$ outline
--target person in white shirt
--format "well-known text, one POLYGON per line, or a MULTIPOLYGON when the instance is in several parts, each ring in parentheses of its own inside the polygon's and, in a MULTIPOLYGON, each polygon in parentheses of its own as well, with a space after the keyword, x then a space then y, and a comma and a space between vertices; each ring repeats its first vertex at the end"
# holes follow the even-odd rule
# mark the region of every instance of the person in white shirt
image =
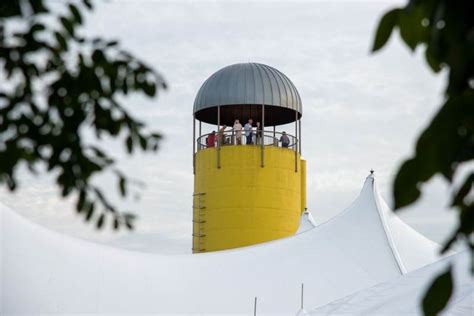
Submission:
POLYGON ((253 120, 249 118, 248 123, 245 124, 244 129, 245 134, 246 138, 246 144, 248 145, 253 144, 253 126, 252 128, 253 120))
POLYGON ((233 129, 235 133, 235 136, 237 145, 241 145, 242 143, 242 126, 240 123, 238 119, 236 119, 233 126, 233 129))

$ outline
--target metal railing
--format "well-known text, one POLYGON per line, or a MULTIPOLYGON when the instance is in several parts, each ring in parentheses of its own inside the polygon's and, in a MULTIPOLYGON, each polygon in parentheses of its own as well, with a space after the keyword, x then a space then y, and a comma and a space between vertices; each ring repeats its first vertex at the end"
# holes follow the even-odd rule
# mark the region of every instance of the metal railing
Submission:
POLYGON ((229 129, 222 132, 217 132, 214 134, 210 133, 199 136, 196 141, 197 147, 197 151, 211 147, 212 148, 217 147, 246 145, 261 146, 266 146, 281 147, 296 151, 298 150, 298 139, 292 135, 274 131, 262 130, 258 131, 254 129, 252 132, 251 142, 247 144, 248 138, 243 130, 240 134, 231 129, 229 129))

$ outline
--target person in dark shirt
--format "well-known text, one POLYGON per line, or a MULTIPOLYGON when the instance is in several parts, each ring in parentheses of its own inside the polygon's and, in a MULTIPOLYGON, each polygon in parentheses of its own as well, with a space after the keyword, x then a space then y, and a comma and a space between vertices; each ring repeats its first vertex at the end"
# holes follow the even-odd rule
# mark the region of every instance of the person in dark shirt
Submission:
POLYGON ((260 145, 263 140, 262 135, 263 137, 262 133, 262 129, 261 124, 262 123, 258 122, 256 124, 256 143, 260 145))
POLYGON ((247 124, 245 124, 244 129, 245 134, 246 138, 246 144, 248 145, 252 145, 253 143, 253 126, 252 128, 253 120, 251 119, 249 119, 247 124))
POLYGON ((280 136, 280 142, 282 143, 282 147, 287 148, 289 147, 290 141, 290 140, 285 131, 282 134, 281 138, 280 136))

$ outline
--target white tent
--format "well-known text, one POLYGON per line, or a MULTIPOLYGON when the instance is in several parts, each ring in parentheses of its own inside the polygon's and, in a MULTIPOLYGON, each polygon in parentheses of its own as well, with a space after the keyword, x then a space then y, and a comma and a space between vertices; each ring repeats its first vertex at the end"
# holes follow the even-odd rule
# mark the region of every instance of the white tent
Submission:
POLYGON ((301 216, 300 224, 296 234, 299 234, 307 231, 317 226, 317 225, 311 214, 308 210, 305 210, 301 216))
POLYGON ((453 278, 455 286, 452 296, 443 314, 450 315, 474 315, 474 278, 470 273, 470 261, 469 252, 465 251, 441 260, 420 269, 397 278, 357 292, 316 309, 307 314, 312 315, 323 315, 334 314, 339 315, 343 314, 356 315, 422 315, 420 302, 421 302, 428 287, 437 275, 445 271, 448 265, 453 265, 453 278))
POLYGON ((376 189, 373 176, 368 176, 360 195, 349 207, 331 220, 292 237, 240 249, 193 255, 164 255, 131 251, 98 244, 62 235, 32 223, 4 207, 0 207, 2 247, 1 292, 1 312, 6 313, 132 313, 252 313, 254 297, 258 297, 258 314, 294 314, 300 306, 300 284, 305 283, 305 306, 320 306, 360 290, 397 277, 434 261, 437 245, 417 233, 389 211, 376 189))

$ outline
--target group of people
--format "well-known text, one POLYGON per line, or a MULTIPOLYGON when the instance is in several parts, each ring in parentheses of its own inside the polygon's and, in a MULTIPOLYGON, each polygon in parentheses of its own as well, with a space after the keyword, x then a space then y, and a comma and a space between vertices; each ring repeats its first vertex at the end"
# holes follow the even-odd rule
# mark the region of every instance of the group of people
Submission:
MULTIPOLYGON (((254 134, 255 136, 256 144, 262 144, 259 142, 263 142, 263 133, 262 128, 260 122, 256 122, 255 134, 254 132, 253 119, 250 118, 246 124, 242 128, 242 125, 238 119, 235 120, 232 129, 235 134, 235 141, 237 145, 242 145, 242 140, 243 132, 245 136, 245 145, 254 145, 254 134)), ((218 134, 214 131, 207 136, 206 143, 207 147, 215 147, 217 143, 224 145, 229 144, 230 142, 229 138, 225 136, 227 126, 223 125, 218 131, 218 134)), ((290 140, 286 132, 283 132, 279 140, 284 148, 288 148, 290 144, 290 140)))

